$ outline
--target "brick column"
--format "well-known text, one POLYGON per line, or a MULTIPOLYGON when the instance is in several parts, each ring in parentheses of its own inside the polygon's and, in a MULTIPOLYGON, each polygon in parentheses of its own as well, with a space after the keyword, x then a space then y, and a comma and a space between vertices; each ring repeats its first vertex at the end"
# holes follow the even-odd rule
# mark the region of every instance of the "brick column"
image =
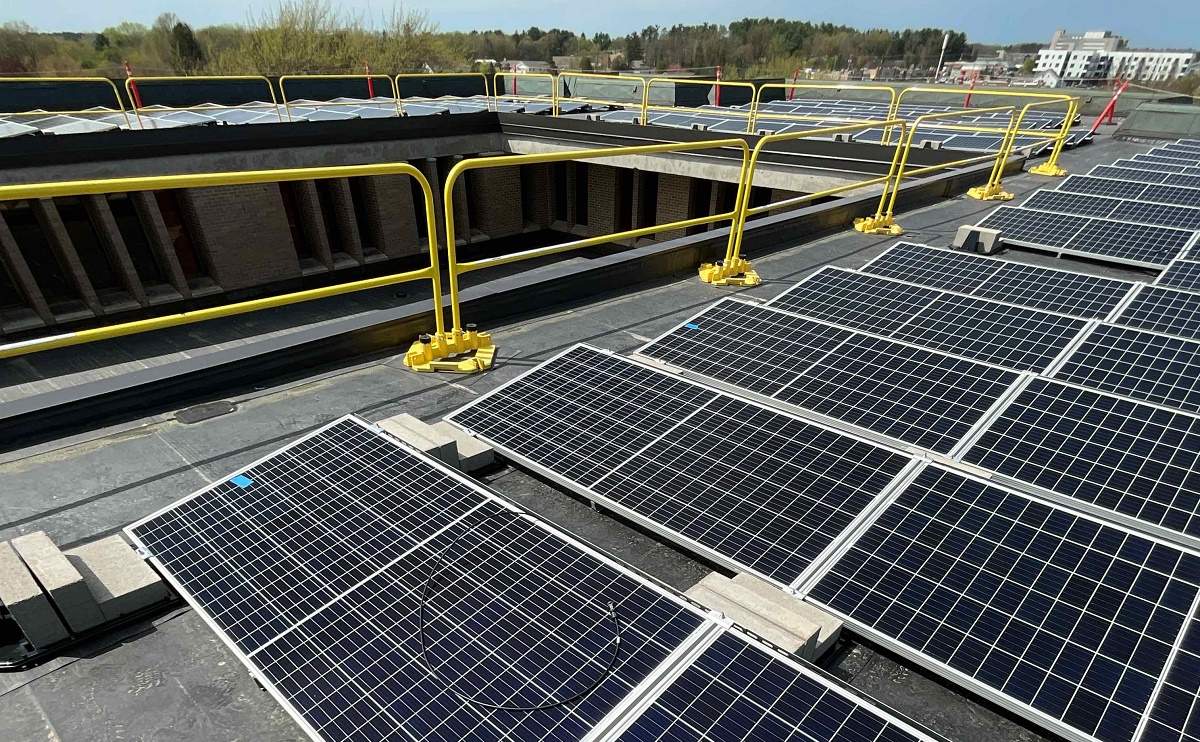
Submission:
POLYGON ((615 168, 591 163, 587 166, 588 180, 587 187, 589 191, 587 233, 589 237, 610 234, 616 231, 617 217, 617 173, 615 168))
MULTIPOLYGON (((689 218, 691 188, 693 183, 689 177, 671 174, 659 173, 659 180, 657 211, 657 224, 663 224, 685 220, 689 218)), ((685 235, 685 229, 674 229, 657 233, 657 239, 662 240, 674 239, 685 235)))
POLYGON ((184 189, 181 200, 193 230, 197 250, 203 253, 214 281, 226 291, 250 287, 274 281, 301 277, 301 273, 283 202, 276 182, 241 185, 184 189))
POLYGON ((529 208, 531 221, 540 229, 549 229, 554 219, 554 194, 551 185, 552 177, 551 166, 548 162, 520 166, 520 175, 522 186, 523 205, 527 204, 529 208))
POLYGON ((333 204, 337 225, 345 251, 361 265, 365 261, 362 237, 358 228, 349 181, 344 178, 330 179, 330 189, 333 199, 333 204))
POLYGON ((470 199, 475 211, 477 228, 489 237, 496 238, 524 232, 523 199, 520 168, 516 165, 498 168, 470 171, 468 181, 470 199))
POLYGON ((191 291, 179 262, 157 203, 152 192, 143 191, 131 193, 132 201, 155 258, 168 283, 185 299, 191 298, 191 291))
MULTIPOLYGON (((454 225, 456 236, 456 242, 460 244, 468 244, 471 240, 467 196, 467 180, 469 176, 465 175, 458 178, 453 187, 453 207, 454 225)), ((465 158, 461 155, 454 155, 448 158, 443 158, 441 162, 442 168, 442 179, 443 183, 452 168, 465 158)))
POLYGON ((99 195, 82 196, 83 204, 109 260, 126 289, 143 308, 149 305, 143 284, 137 272, 112 213, 106 197, 99 195))
POLYGON ((566 165, 566 202, 567 208, 566 221, 568 229, 573 229, 577 223, 576 201, 575 197, 576 191, 576 182, 577 170, 573 163, 569 162, 566 165))
POLYGON ((78 296, 95 315, 104 315, 104 310, 80 260, 63 222, 52 199, 43 198, 30 201, 39 224, 59 259, 75 289, 78 296))
POLYGON ((370 242, 387 255, 394 258, 422 252, 418 235, 412 190, 412 179, 407 175, 386 175, 366 178, 363 191, 366 198, 369 217, 370 242))
POLYGON ((4 219, 0 215, 0 259, 31 309, 48 325, 54 325, 56 321, 21 252, 4 219))
MULTIPOLYGON (((415 163, 418 169, 424 174, 430 185, 433 196, 435 219, 437 226, 437 244, 444 249, 445 232, 444 232, 445 216, 443 202, 442 182, 437 158, 426 158, 415 163)), ((424 218, 423 212, 421 218, 424 218)))
POLYGON ((324 219, 322 215, 317 189, 314 181, 298 181, 294 183, 296 198, 300 212, 299 215, 304 233, 313 249, 316 259, 325 266, 332 270, 334 266, 329 238, 326 231, 324 219))

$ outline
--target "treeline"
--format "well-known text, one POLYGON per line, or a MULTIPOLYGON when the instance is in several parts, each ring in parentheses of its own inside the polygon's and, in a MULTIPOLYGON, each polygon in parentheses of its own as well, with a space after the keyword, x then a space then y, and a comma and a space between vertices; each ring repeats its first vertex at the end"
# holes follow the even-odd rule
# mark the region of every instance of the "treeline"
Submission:
MULTIPOLYGON (((469 69, 476 60, 532 60, 550 62, 557 56, 570 56, 586 67, 610 65, 621 70, 638 61, 655 70, 696 69, 704 73, 722 65, 728 78, 790 75, 795 68, 833 71, 888 66, 911 70, 928 70, 937 64, 944 32, 940 29, 892 31, 778 19, 744 19, 725 26, 716 24, 653 26, 619 37, 534 27, 512 34, 501 31, 442 32, 422 13, 397 9, 386 17, 369 19, 340 10, 329 0, 285 0, 276 9, 240 25, 222 25, 195 29, 173 14, 162 14, 151 27, 126 22, 97 33, 40 33, 17 21, 0 27, 0 74, 120 75, 127 59, 137 74, 308 74, 361 72, 365 61, 381 72, 448 71, 469 69)), ((964 33, 951 32, 946 60, 969 58, 973 52, 964 33)))

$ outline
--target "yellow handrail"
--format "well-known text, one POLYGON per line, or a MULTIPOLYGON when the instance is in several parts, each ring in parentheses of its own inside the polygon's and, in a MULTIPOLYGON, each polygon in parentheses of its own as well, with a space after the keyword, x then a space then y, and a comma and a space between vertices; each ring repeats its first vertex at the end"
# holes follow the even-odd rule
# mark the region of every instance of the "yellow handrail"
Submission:
MULTIPOLYGON (((771 89, 798 90, 869 91, 889 93, 887 118, 898 118, 893 114, 897 95, 895 87, 876 85, 850 86, 827 83, 763 83, 758 86, 753 105, 754 124, 756 128, 760 118, 791 120, 811 120, 800 115, 794 114, 762 113, 763 101, 763 91, 771 89)), ((850 121, 868 120, 866 119, 846 119, 842 116, 827 116, 816 118, 825 121, 842 119, 850 121)), ((891 138, 891 126, 884 129, 884 141, 890 144, 891 138)))
POLYGON ((487 103, 487 109, 491 110, 490 98, 487 75, 482 72, 431 72, 429 73, 402 73, 394 76, 394 86, 399 107, 403 114, 403 110, 401 84, 401 80, 413 80, 433 78, 448 78, 452 77, 465 78, 480 78, 482 82, 482 93, 487 103))
POLYGON ((751 109, 746 110, 723 107, 722 115, 728 115, 736 117, 745 117, 747 121, 746 133, 754 133, 753 103, 757 90, 752 83, 740 81, 720 81, 683 78, 655 77, 646 81, 643 91, 641 122, 644 126, 648 124, 648 115, 651 110, 678 112, 681 108, 690 112, 694 115, 704 115, 705 111, 690 107, 654 105, 650 103, 651 89, 655 83, 665 83, 689 85, 699 85, 716 88, 717 86, 738 89, 749 89, 751 109))
POLYGON ((552 114, 557 115, 558 89, 557 80, 553 74, 545 73, 496 72, 493 81, 494 96, 497 103, 501 100, 528 101, 549 101, 552 107, 552 114), (547 95, 531 94, 520 93, 520 84, 521 80, 529 80, 548 81, 547 95), (506 90, 507 86, 500 78, 510 78, 515 81, 516 93, 500 93, 502 85, 506 90))
MULTIPOLYGON (((287 115, 288 121, 292 121, 291 106, 299 104, 289 102, 286 89, 286 82, 293 81, 337 80, 363 80, 361 81, 380 79, 387 80, 396 106, 397 116, 401 115, 396 81, 388 74, 330 74, 328 75, 286 75, 280 77, 278 83, 283 107, 287 115)), ((305 107, 318 108, 324 106, 338 106, 347 104, 330 102, 314 101, 315 102, 302 104, 305 107)))
POLYGON ((645 83, 643 78, 634 76, 607 75, 590 73, 574 72, 559 73, 557 89, 559 108, 563 101, 569 101, 585 103, 594 105, 627 107, 632 106, 640 107, 644 93, 645 83), (580 80, 595 80, 610 84, 627 84, 637 93, 631 93, 631 99, 622 101, 614 98, 610 99, 586 96, 580 96, 574 88, 570 95, 566 95, 566 86, 572 81, 576 82, 580 80))
POLYGON ((738 218, 731 232, 731 239, 727 246, 725 259, 719 264, 703 264, 700 268, 701 280, 720 285, 733 283, 745 285, 753 285, 759 282, 757 275, 751 269, 751 265, 741 254, 742 239, 746 222, 749 216, 767 211, 788 207, 846 191, 883 183, 884 187, 883 196, 888 194, 888 184, 894 179, 901 156, 902 145, 898 143, 888 173, 884 176, 801 196, 760 207, 749 207, 751 188, 758 159, 765 148, 774 143, 820 136, 828 136, 867 129, 899 126, 903 132, 909 124, 902 119, 889 119, 855 123, 822 129, 766 135, 761 137, 752 151, 742 179, 737 205, 738 218))
MULTIPOLYGON (((28 77, 8 78, 0 77, 0 83, 44 83, 48 82, 65 83, 104 83, 111 89, 119 111, 125 119, 127 128, 132 125, 117 86, 107 77, 28 77)), ((14 116, 82 115, 96 115, 97 111, 81 110, 44 110, 21 112, 2 112, 5 117, 14 116)))
MULTIPOLYGON (((749 146, 741 137, 702 141, 621 147, 466 159, 456 164, 447 175, 444 186, 445 230, 452 323, 451 333, 462 332, 458 282, 459 275, 476 270, 611 242, 617 240, 635 238, 663 231, 728 220, 735 224, 739 214, 738 209, 726 213, 633 229, 475 261, 459 262, 455 251, 454 187, 459 178, 469 170, 551 162, 559 162, 694 151, 708 149, 733 148, 742 150, 741 176, 739 180, 738 201, 746 187, 745 173, 749 163, 749 146)), ((736 230, 731 230, 730 245, 734 240, 736 230)))
MULTIPOLYGON (((139 88, 139 95, 134 95, 133 88, 141 83, 150 83, 216 81, 262 81, 266 86, 271 99, 271 104, 248 104, 216 106, 233 109, 255 109, 270 108, 274 110, 280 122, 284 121, 273 86, 268 78, 260 75, 226 76, 213 75, 209 76, 172 76, 126 77, 125 87, 138 122, 142 124, 138 100, 143 89, 139 88)), ((200 106, 164 107, 161 110, 178 111, 213 111, 215 106, 204 105, 200 106)), ((142 108, 146 102, 142 99, 142 108)))
POLYGON ((0 358, 4 358, 181 325, 417 280, 431 280, 435 306, 435 327, 440 336, 445 330, 440 305, 441 289, 440 268, 436 241, 437 227, 433 204, 433 192, 428 181, 420 171, 407 162, 379 164, 138 177, 0 186, 0 200, 17 200, 78 195, 96 195, 109 193, 220 186, 329 178, 340 178, 403 174, 413 177, 421 187, 424 197, 430 259, 430 265, 418 270, 214 307, 14 343, 0 346, 0 358))

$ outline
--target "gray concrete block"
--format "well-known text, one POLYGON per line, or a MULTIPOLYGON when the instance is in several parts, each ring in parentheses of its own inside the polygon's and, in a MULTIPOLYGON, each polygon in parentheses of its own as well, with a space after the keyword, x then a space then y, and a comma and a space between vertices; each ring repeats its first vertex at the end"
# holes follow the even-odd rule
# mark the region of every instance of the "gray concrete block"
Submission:
POLYGON ((39 531, 12 539, 11 545, 49 596, 72 632, 82 632, 104 623, 104 616, 79 572, 44 532, 39 531))
POLYGON ((141 559, 128 543, 118 534, 82 545, 65 552, 66 557, 80 573, 106 620, 111 621, 130 613, 169 599, 169 593, 165 584, 151 566, 141 559))
POLYGON ((746 573, 738 573, 731 581, 764 596, 773 595, 787 601, 789 606, 799 614, 820 627, 819 636, 814 648, 813 660, 818 659, 834 646, 840 637, 843 625, 842 620, 794 596, 788 594, 773 585, 746 573))
POLYGON ((804 657, 806 652, 811 650, 809 638, 797 636, 725 596, 710 590, 701 583, 694 586, 685 593, 689 598, 709 608, 719 611, 731 620, 786 651, 804 657))
POLYGON ((68 638, 69 634, 46 596, 22 560, 8 542, 0 542, 0 600, 34 648, 40 649, 68 638))
POLYGON ((381 420, 378 424, 383 430, 418 449, 430 456, 453 467, 458 468, 458 453, 453 439, 435 430, 429 425, 406 413, 381 420))
POLYGON ((494 451, 491 446, 468 434, 445 421, 439 421, 431 427, 455 441, 460 469, 465 472, 472 472, 492 465, 495 460, 494 451))
POLYGON ((952 244, 954 248, 969 252, 991 255, 999 251, 1001 246, 1001 231, 969 225, 963 225, 958 228, 956 235, 952 244))
POLYGON ((819 640, 820 626, 797 609, 798 599, 777 589, 772 593, 763 593, 756 591, 714 572, 700 582, 706 589, 732 601, 749 611, 784 629, 790 634, 804 641, 797 655, 812 660, 819 640))

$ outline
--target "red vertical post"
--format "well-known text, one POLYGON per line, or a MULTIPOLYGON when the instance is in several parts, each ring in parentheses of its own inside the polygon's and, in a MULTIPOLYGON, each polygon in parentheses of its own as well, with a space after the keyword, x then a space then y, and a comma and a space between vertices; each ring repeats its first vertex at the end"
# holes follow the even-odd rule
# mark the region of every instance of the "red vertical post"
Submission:
POLYGON ((369 98, 371 100, 375 99, 375 94, 369 62, 364 62, 369 98))
MULTIPOLYGON (((142 104, 135 80, 134 82, 130 82, 130 91, 132 95, 134 106, 137 108, 142 108, 142 104)), ((131 66, 127 60, 124 63, 125 70, 128 78, 133 78, 133 74, 131 66)))
MULTIPOLYGON (((793 86, 797 83, 800 70, 798 66, 794 71, 793 80, 793 86)), ((788 101, 790 101, 794 99, 795 88, 793 87, 789 89, 788 101)))
POLYGON ((971 82, 968 94, 965 101, 964 108, 969 108, 972 96, 970 91, 974 90, 979 75, 978 71, 975 71, 973 76, 971 82))
POLYGON ((722 67, 717 65, 716 72, 716 79, 717 83, 715 87, 714 104, 719 107, 720 105, 720 82, 722 78, 722 67))

